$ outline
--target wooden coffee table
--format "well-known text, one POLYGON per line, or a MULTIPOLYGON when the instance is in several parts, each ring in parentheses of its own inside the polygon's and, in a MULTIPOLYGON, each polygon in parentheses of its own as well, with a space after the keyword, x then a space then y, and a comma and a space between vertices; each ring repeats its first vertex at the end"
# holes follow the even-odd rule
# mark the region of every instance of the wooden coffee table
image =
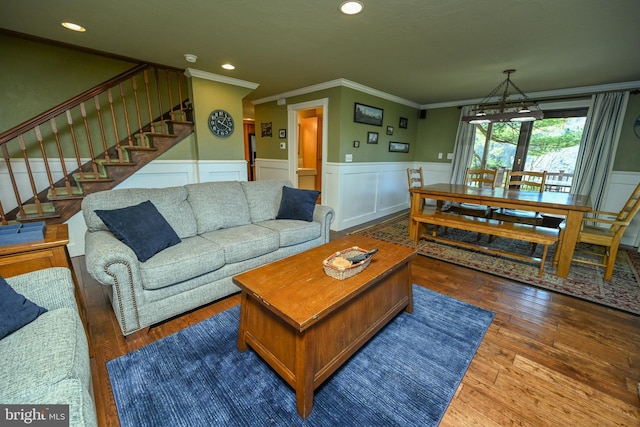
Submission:
POLYGON ((236 276, 232 280, 242 289, 238 344, 239 351, 245 351, 249 345, 296 391, 297 411, 305 419, 312 411, 314 390, 332 374, 378 331, 401 311, 412 312, 412 286, 409 261, 416 254, 413 249, 360 236, 348 236, 236 276), (375 248, 379 249, 366 269, 353 277, 343 280, 334 279, 324 273, 322 261, 337 251, 354 246, 369 250, 375 248))

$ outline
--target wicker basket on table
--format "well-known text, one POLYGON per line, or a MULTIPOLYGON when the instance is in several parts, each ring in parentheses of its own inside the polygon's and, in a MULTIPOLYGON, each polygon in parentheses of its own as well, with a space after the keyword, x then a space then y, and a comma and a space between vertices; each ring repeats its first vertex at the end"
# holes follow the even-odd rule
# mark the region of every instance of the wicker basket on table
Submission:
POLYGON ((354 276, 361 272, 370 264, 372 257, 370 256, 364 260, 347 266, 337 266, 333 263, 338 258, 346 259, 367 253, 367 251, 356 246, 336 252, 328 258, 322 261, 325 273, 331 277, 339 280, 343 280, 354 276))

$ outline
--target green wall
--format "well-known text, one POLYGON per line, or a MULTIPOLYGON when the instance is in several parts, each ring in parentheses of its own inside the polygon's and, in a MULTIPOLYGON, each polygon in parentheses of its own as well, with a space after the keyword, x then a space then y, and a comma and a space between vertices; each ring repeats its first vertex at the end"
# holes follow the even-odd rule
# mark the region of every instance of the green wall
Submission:
POLYGON ((198 160, 244 160, 244 142, 242 108, 242 100, 252 89, 222 83, 204 78, 191 77, 190 94, 193 104, 194 112, 196 151, 198 160), (208 128, 208 120, 210 113, 217 109, 223 109, 230 113, 234 121, 235 129, 232 135, 222 138, 214 136, 208 128))
POLYGON ((6 131, 88 89, 137 65, 133 63, 85 53, 74 50, 22 39, 0 33, 0 111, 0 132, 6 131))
POLYGON ((327 98, 329 102, 327 120, 329 121, 328 148, 327 162, 344 162, 345 154, 353 154, 353 162, 374 162, 413 161, 417 149, 418 109, 349 88, 341 86, 287 98, 287 105, 278 106, 276 101, 255 105, 255 116, 257 156, 261 158, 286 159, 288 151, 279 149, 278 129, 292 130, 287 128, 288 122, 288 105, 327 98), (356 102, 384 109, 382 127, 353 122, 354 108, 356 102), (390 141, 410 143, 410 153, 392 153, 388 151, 390 141), (261 123, 272 123, 272 137, 262 137, 261 132, 261 123), (367 144, 367 132, 378 132, 379 136, 378 144, 367 144), (408 129, 400 129, 398 125, 400 116, 408 119, 408 129), (387 125, 394 128, 392 135, 386 135, 387 125), (354 141, 360 141, 359 149, 354 147, 354 141))
POLYGON ((629 98, 628 104, 618 145, 613 170, 618 171, 624 171, 635 172, 640 171, 640 135, 640 122, 637 124, 638 128, 634 131, 634 126, 636 126, 636 120, 640 120, 640 94, 631 94, 629 98))
POLYGON ((456 107, 443 108, 427 110, 425 119, 419 120, 418 133, 420 142, 416 153, 415 160, 421 162, 434 162, 449 163, 452 161, 447 159, 447 153, 453 153, 454 145, 461 113, 460 108, 456 107), (442 153, 442 159, 438 159, 438 153, 442 153))

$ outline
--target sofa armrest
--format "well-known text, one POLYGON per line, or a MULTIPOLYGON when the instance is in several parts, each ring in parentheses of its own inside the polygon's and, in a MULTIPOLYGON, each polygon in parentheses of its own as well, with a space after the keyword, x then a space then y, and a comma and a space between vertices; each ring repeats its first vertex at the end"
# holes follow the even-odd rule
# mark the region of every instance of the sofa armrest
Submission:
POLYGON ((105 231, 85 232, 85 261, 87 270, 93 278, 102 284, 107 285, 114 285, 116 281, 115 277, 109 273, 109 266, 115 263, 121 263, 128 266, 132 271, 139 272, 139 261, 131 248, 117 239, 112 233, 105 231))
POLYGON ((116 317, 124 336, 141 329, 139 317, 139 308, 143 302, 143 290, 140 269, 140 263, 135 254, 128 246, 121 242, 108 231, 87 231, 85 235, 85 259, 87 270, 92 277, 101 284, 112 286, 112 303, 116 317))
POLYGON ((334 219, 335 215, 333 208, 325 205, 316 205, 314 209, 313 220, 321 223, 321 235, 324 243, 329 242, 330 238, 330 226, 334 219))
POLYGON ((76 304, 74 283, 72 277, 71 272, 68 268, 60 267, 53 267, 35 271, 12 277, 6 278, 7 283, 17 292, 36 304, 50 310, 62 308, 72 308, 77 312, 78 308, 76 304))

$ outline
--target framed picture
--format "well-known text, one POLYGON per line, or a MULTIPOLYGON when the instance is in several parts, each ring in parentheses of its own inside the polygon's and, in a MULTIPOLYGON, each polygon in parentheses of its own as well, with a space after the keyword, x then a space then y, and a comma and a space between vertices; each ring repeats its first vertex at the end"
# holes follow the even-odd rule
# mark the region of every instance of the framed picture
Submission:
POLYGON ((383 109, 378 108, 358 103, 355 103, 354 114, 354 122, 378 126, 383 126, 383 109))
POLYGON ((399 122, 399 128, 401 128, 406 129, 408 126, 408 119, 403 117, 400 117, 399 122))
POLYGON ((286 138, 286 129, 279 129, 279 138, 284 139, 286 138))
POLYGON ((393 135, 394 128, 392 127, 394 126, 387 126, 386 134, 389 135, 393 135))
POLYGON ((395 142, 390 142, 389 145, 389 152, 395 152, 408 153, 410 144, 409 143, 395 142))
POLYGON ((367 143, 370 144, 377 144, 378 142, 379 135, 378 132, 368 132, 367 137, 367 143))
POLYGON ((355 148, 359 148, 360 144, 360 141, 355 140, 354 142, 353 140, 353 147, 355 148))
POLYGON ((265 122, 261 123, 261 136, 264 137, 272 137, 272 122, 265 122))

